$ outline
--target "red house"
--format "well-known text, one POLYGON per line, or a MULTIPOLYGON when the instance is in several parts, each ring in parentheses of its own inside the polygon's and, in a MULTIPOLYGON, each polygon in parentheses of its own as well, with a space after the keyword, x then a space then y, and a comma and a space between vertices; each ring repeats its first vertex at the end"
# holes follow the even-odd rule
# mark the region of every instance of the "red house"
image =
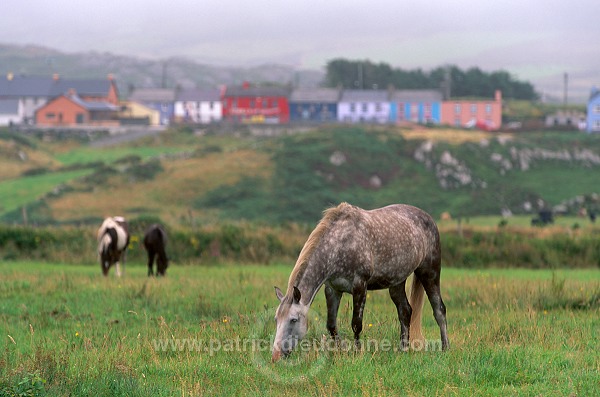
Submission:
POLYGON ((289 89, 280 87, 251 87, 248 83, 244 83, 241 87, 227 87, 224 91, 222 99, 223 109, 223 120, 238 123, 257 123, 284 124, 289 122, 290 115, 288 98, 289 96, 289 89))
POLYGON ((89 125, 110 127, 119 125, 118 114, 120 107, 107 101, 85 100, 77 94, 73 89, 67 93, 56 97, 38 109, 35 114, 35 121, 37 125, 44 126, 66 126, 89 125))

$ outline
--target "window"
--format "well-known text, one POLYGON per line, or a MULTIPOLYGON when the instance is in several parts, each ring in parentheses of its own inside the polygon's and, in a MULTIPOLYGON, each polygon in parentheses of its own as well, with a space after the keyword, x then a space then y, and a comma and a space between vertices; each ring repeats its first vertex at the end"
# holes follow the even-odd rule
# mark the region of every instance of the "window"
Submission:
POLYGON ((356 105, 354 103, 350 103, 349 108, 350 112, 353 113, 356 111, 356 105))
POLYGON ((460 114, 461 112, 461 104, 457 103, 455 105, 455 114, 460 114))
POLYGON ((56 117, 55 113, 51 112, 52 113, 47 113, 46 116, 47 119, 54 119, 56 117))
POLYGON ((593 113, 598 114, 600 114, 600 104, 595 104, 593 109, 593 113))
POLYGON ((477 105, 475 104, 471 104, 470 107, 470 111, 472 115, 476 115, 477 113, 477 105))
POLYGON ((84 122, 84 114, 82 113, 77 113, 76 116, 76 123, 79 124, 83 124, 84 122))
POLYGON ((491 104, 486 104, 485 109, 486 114, 491 114, 492 112, 492 108, 491 104))
POLYGON ((380 103, 376 103, 375 106, 375 111, 377 112, 381 112, 382 110, 382 104, 380 103))
POLYGON ((368 105, 367 103, 363 103, 362 106, 362 112, 367 112, 368 110, 368 105))

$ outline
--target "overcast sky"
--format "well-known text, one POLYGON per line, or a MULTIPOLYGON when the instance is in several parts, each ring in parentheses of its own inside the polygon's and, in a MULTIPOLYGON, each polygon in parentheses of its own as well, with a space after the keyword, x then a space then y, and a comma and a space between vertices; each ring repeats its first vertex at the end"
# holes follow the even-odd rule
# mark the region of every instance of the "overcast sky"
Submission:
POLYGON ((446 64, 454 64, 465 69, 476 65, 485 71, 506 70, 519 79, 531 81, 542 92, 562 97, 564 72, 569 74, 569 96, 584 102, 592 85, 600 85, 600 0, 512 0, 492 1, 470 0, 431 0, 427 1, 373 0, 361 2, 349 0, 303 0, 299 1, 273 0, 236 1, 226 0, 205 1, 189 0, 77 0, 2 0, 0 16, 0 42, 8 44, 36 44, 67 52, 96 51, 158 59, 179 56, 206 64, 246 66, 268 62, 291 65, 299 68, 322 69, 332 58, 365 59, 407 69, 420 67, 426 70, 446 64))

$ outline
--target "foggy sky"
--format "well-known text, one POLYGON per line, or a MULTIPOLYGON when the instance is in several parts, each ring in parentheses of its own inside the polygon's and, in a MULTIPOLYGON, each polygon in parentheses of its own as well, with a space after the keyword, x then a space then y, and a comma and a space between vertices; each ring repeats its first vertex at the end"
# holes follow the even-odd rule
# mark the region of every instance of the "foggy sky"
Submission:
POLYGON ((157 59, 175 56, 188 58, 199 63, 241 66, 276 63, 311 69, 321 69, 333 58, 366 59, 406 69, 421 67, 426 70, 447 64, 453 64, 465 69, 476 65, 485 71, 506 70, 519 79, 531 81, 541 93, 562 97, 564 72, 569 74, 569 97, 572 102, 586 100, 592 85, 600 85, 600 22, 600 2, 596 0, 557 1, 553 0, 504 0, 500 2, 483 2, 479 0, 434 0, 419 2, 396 0, 373 0, 366 2, 333 0, 281 1, 256 0, 248 2, 226 0, 210 1, 105 0, 101 1, 39 0, 3 0, 0 6, 0 42, 7 44, 35 44, 67 52, 95 51, 157 59))

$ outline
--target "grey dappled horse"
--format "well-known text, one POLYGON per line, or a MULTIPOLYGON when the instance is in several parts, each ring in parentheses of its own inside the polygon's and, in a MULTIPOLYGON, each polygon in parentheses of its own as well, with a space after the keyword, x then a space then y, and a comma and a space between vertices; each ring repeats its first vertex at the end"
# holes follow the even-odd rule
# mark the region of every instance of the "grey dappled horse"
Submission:
POLYGON ((326 210, 321 221, 309 236, 290 275, 286 294, 276 287, 276 294, 280 302, 276 315, 276 333, 273 348, 272 360, 276 361, 289 354, 307 332, 307 313, 316 294, 324 283, 327 308, 327 328, 333 338, 337 337, 336 319, 343 292, 352 294, 353 300, 352 328, 355 341, 358 346, 367 290, 388 289, 391 298, 396 306, 401 328, 401 350, 409 350, 409 340, 423 340, 421 329, 421 318, 423 303, 423 291, 427 293, 441 334, 442 350, 449 349, 445 308, 440 291, 441 249, 438 229, 433 219, 425 212, 413 206, 398 204, 372 210, 365 210, 343 202, 338 206, 326 210), (405 283, 410 273, 414 273, 410 303, 406 296, 405 283))

